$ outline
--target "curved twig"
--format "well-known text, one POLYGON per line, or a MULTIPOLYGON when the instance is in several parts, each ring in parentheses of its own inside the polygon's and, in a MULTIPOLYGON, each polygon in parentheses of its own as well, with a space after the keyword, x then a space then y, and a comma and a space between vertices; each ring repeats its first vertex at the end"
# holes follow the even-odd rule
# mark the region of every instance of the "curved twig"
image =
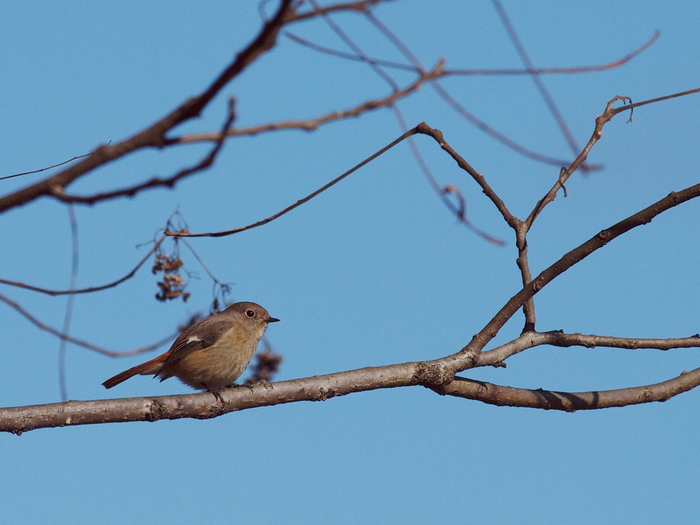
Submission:
POLYGON ((284 209, 271 216, 246 226, 218 232, 192 233, 188 231, 166 231, 165 235, 176 237, 217 237, 226 236, 234 234, 264 225, 272 221, 307 202, 339 182, 371 161, 395 146, 408 137, 416 133, 416 128, 413 128, 402 135, 391 143, 317 190, 284 209))
POLYGON ((0 279, 0 284, 4 284, 21 288, 53 296, 72 294, 78 294, 89 293, 103 290, 114 287, 126 281, 134 276, 137 272, 145 263, 157 250, 162 243, 167 237, 163 235, 155 243, 153 247, 137 264, 131 271, 122 277, 112 282, 103 285, 74 290, 52 290, 31 285, 24 283, 4 279, 0 279))
POLYGON ((615 108, 611 107, 613 103, 619 100, 631 100, 627 97, 617 96, 609 101, 603 114, 597 117, 593 133, 586 145, 576 158, 567 169, 561 171, 556 182, 543 198, 538 202, 524 223, 528 231, 530 229, 534 221, 544 208, 548 204, 554 200, 558 191, 563 188, 568 179, 585 161, 590 151, 595 144, 602 136, 603 127, 615 116, 621 112, 652 103, 688 95, 700 92, 700 88, 695 89, 647 100, 637 103, 631 103, 615 108))
POLYGON ((147 346, 125 351, 114 351, 103 348, 83 340, 68 335, 55 328, 48 325, 41 321, 16 302, 0 293, 0 300, 14 309, 37 327, 59 338, 81 347, 85 348, 110 357, 123 357, 141 354, 151 351, 173 340, 179 333, 179 331, 164 338, 157 342, 147 346))
MULTIPOLYGON (((461 68, 447 68, 443 71, 444 76, 512 76, 537 75, 576 74, 607 71, 622 66, 649 48, 660 36, 658 29, 649 39, 636 49, 620 58, 606 63, 586 66, 526 68, 487 68, 483 69, 461 68)), ((322 53, 353 61, 363 61, 363 59, 354 54, 319 45, 296 34, 286 30, 283 35, 296 43, 322 53)), ((373 63, 379 66, 418 73, 420 69, 413 65, 376 58, 369 58, 373 63)))

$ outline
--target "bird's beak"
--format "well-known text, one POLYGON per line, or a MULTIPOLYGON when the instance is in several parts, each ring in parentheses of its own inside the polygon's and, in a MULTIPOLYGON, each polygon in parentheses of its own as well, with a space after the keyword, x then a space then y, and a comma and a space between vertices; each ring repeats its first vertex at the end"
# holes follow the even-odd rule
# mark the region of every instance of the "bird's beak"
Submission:
POLYGON ((279 322, 281 320, 279 319, 270 317, 267 319, 267 323, 275 322, 279 322))

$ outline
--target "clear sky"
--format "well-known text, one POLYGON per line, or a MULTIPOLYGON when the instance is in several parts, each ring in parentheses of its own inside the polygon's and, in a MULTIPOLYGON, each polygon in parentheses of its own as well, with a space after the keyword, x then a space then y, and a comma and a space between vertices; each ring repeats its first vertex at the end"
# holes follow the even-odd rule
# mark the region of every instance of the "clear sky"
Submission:
MULTIPOLYGON (((234 413, 208 421, 184 420, 47 429, 0 437, 0 507, 4 521, 16 523, 334 523, 700 523, 698 390, 662 403, 574 414, 497 407, 437 395, 419 387, 356 394, 319 403, 298 403, 234 413)), ((285 358, 278 379, 289 379, 377 365, 438 358, 462 348, 520 287, 512 233, 473 182, 427 137, 417 137, 418 145, 439 184, 456 184, 467 198, 470 221, 508 243, 503 247, 488 243, 457 222, 433 191, 404 143, 315 199, 267 226, 231 237, 190 241, 217 279, 233 283, 231 299, 256 301, 282 320, 268 329, 269 340, 285 358)), ((46 167, 138 132, 205 87, 261 26, 257 2, 26 2, 4 2, 0 7, 0 176, 46 167)), ((171 213, 178 209, 193 231, 224 230, 263 219, 308 194, 398 137, 402 131, 392 111, 384 109, 309 132, 285 131, 229 141, 212 169, 166 189, 76 209, 80 250, 78 286, 97 285, 120 277, 134 266, 171 213)), ((601 64, 623 57, 660 31, 660 38, 650 49, 621 68, 595 73, 543 77, 580 146, 585 143, 608 100, 619 94, 640 101, 700 86, 700 2, 592 2, 503 2, 534 64, 543 67, 601 64)), ((538 329, 633 337, 685 337, 699 332, 700 202, 691 201, 603 248, 537 295, 538 329)), ((700 96, 695 95, 637 109, 630 124, 622 114, 609 124, 589 159, 605 169, 570 179, 567 192, 545 210, 529 236, 532 269, 537 273, 589 237, 670 193, 698 183, 700 96)), ((213 131, 223 124, 228 96, 237 98, 237 126, 313 117, 387 95, 391 89, 366 66, 319 54, 281 36, 277 47, 227 87, 198 120, 176 130, 181 133, 213 131)), ((513 386, 574 391, 618 388, 658 382, 700 366, 698 350, 624 350, 538 347, 509 359, 507 368, 472 371, 465 376, 513 386)), ((517 68, 522 66, 491 2, 412 2, 392 2, 375 12, 428 67, 445 57, 449 68, 517 68)), ((114 350, 127 350, 162 339, 193 313, 209 309, 213 283, 184 246, 181 252, 190 273, 189 302, 156 303, 156 279, 147 266, 121 287, 75 299, 71 335, 114 350)), ((516 215, 523 219, 555 181, 560 168, 521 157, 465 121, 428 87, 398 104, 409 127, 427 121, 487 179, 516 215)), ((454 98, 499 132, 535 151, 570 160, 571 152, 529 77, 457 76, 441 82, 454 98)), ((2 215, 0 277, 52 288, 67 288, 70 279, 71 239, 67 207, 45 198, 2 215)), ((59 402, 58 341, 3 304, 0 308, 4 366, 0 368, 0 405, 11 406, 59 402)), ((65 370, 71 400, 189 393, 175 378, 162 383, 140 376, 106 392, 101 381, 149 357, 112 359, 69 345, 65 370)), ((70 189, 82 195, 122 187, 196 163, 209 146, 193 145, 166 152, 146 151, 101 169, 70 189)), ((370 56, 401 61, 402 57, 359 14, 334 18, 370 56)), ((67 301, 1 285, 0 290, 52 327, 62 326, 67 301)), ((321 20, 289 28, 317 44, 347 50, 321 20)), ((46 172, 0 181, 2 195, 41 179, 46 172)), ((523 324, 519 313, 488 348, 516 336, 523 324)), ((410 73, 390 72, 402 86, 412 80, 410 73)))

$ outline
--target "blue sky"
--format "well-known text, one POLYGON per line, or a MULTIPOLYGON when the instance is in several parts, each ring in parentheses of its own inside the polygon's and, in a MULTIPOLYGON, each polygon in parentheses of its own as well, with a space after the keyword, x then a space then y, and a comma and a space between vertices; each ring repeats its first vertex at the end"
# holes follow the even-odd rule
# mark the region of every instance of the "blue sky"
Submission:
MULTIPOLYGON (((268 523, 660 523, 698 523, 698 391, 662 403, 574 414, 494 407, 411 388, 356 394, 319 403, 299 403, 234 413, 209 421, 184 420, 75 427, 0 436, 0 465, 5 481, 0 500, 3 515, 18 523, 170 523, 261 520, 268 523)), ((284 357, 278 380, 436 357, 461 349, 520 287, 512 233, 473 182, 425 136, 415 140, 439 183, 457 185, 467 198, 470 221, 508 244, 492 245, 457 223, 432 190, 404 143, 310 202, 266 226, 231 237, 190 241, 217 279, 233 283, 231 299, 257 301, 282 320, 268 329, 269 340, 284 357)), ((0 68, 1 176, 48 166, 140 131, 208 84, 259 29, 260 20, 255 2, 63 3, 28 1, 0 6, 0 68)), ((193 231, 224 230, 265 218, 328 182, 402 134, 390 110, 381 110, 313 132, 285 131, 229 141, 212 169, 166 189, 77 209, 80 250, 78 287, 100 284, 124 275, 148 251, 148 243, 177 208, 193 231)), ((597 73, 543 77, 578 142, 583 146, 608 100, 620 94, 638 101, 699 87, 700 4, 685 2, 503 2, 535 65, 544 67, 598 64, 621 58, 660 31, 661 37, 650 49, 621 68, 597 73)), ((632 337, 685 337, 699 332, 699 203, 693 200, 610 244, 556 280, 537 296, 538 329, 632 337)), ((538 220, 529 237, 531 264, 535 274, 592 235, 670 193, 697 183, 699 95, 639 108, 628 125, 623 114, 607 125, 589 160, 606 168, 585 176, 576 174, 538 220)), ((198 119, 176 130, 181 134, 211 131, 222 125, 228 96, 236 97, 239 127, 287 119, 313 117, 387 95, 390 89, 365 66, 318 54, 282 37, 277 47, 226 88, 198 119)), ((473 370, 466 376, 514 386, 575 391, 618 388, 662 381, 700 365, 697 349, 662 351, 538 347, 511 358, 506 369, 473 370)), ((449 68, 517 68, 522 66, 490 2, 393 2, 375 11, 428 67, 445 57, 449 68)), ((156 303, 156 279, 147 266, 120 288, 76 298, 70 334, 114 350, 127 350, 163 338, 191 314, 210 307, 212 283, 186 248, 181 250, 191 276, 189 302, 156 303)), ((557 178, 558 168, 523 158, 469 125, 427 87, 398 105, 410 127, 424 120, 481 172, 517 216, 524 218, 557 178)), ((0 277, 63 289, 70 281, 71 239, 66 206, 45 198, 2 215, 0 277)), ((516 142, 554 157, 572 156, 530 78, 468 76, 447 78, 441 84, 468 109, 516 142)), ((59 402, 58 341, 2 305, 5 365, 0 371, 0 405, 11 406, 59 402)), ((137 377, 107 392, 101 382, 147 357, 112 359, 69 345, 65 368, 69 398, 79 400, 186 393, 186 385, 137 377)), ((79 195, 123 187, 198 161, 208 146, 191 145, 168 151, 144 151, 105 167, 70 188, 79 195)), ((361 16, 334 18, 371 56, 401 61, 401 57, 361 16)), ((2 286, 3 292, 51 326, 61 327, 67 301, 2 286)), ((306 39, 342 50, 343 43, 319 20, 289 28, 306 39)), ((41 179, 45 173, 0 181, 2 195, 41 179)), ((517 314, 492 344, 504 343, 519 333, 523 317, 517 314)), ((411 82, 410 74, 393 73, 399 83, 411 82)))

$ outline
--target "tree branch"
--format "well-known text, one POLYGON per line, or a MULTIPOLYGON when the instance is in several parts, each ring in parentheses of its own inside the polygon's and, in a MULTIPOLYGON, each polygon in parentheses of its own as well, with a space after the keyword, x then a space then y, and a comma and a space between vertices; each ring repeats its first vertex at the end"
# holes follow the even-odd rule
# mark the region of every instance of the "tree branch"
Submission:
POLYGON ((215 417, 234 411, 297 401, 321 401, 355 392, 420 384, 421 371, 420 363, 407 363, 398 365, 369 368, 274 383, 260 383, 248 386, 237 386, 217 392, 223 402, 219 401, 209 392, 167 396, 80 401, 8 408, 0 408, 0 430, 17 434, 38 428, 99 423, 188 418, 205 419, 215 417))
POLYGON ((228 132, 235 119, 234 99, 230 99, 228 115, 224 124, 221 129, 216 135, 215 143, 209 153, 194 165, 177 171, 174 175, 164 178, 155 177, 150 180, 128 188, 95 194, 90 196, 80 196, 65 194, 62 187, 56 187, 51 195, 64 202, 73 203, 91 204, 120 197, 131 197, 144 190, 163 186, 173 187, 179 180, 210 168, 221 150, 227 137, 228 132))
MULTIPOLYGON (((226 136, 253 136, 265 132, 295 129, 306 131, 312 131, 324 124, 347 118, 359 116, 366 112, 391 106, 399 100, 418 90, 425 82, 438 77, 442 74, 443 61, 439 61, 432 71, 422 73, 414 82, 402 89, 393 92, 389 95, 380 99, 373 99, 348 109, 328 113, 314 118, 303 120, 290 120, 239 128, 230 129, 226 136)), ((193 134, 167 139, 167 144, 182 144, 216 140, 218 133, 204 133, 202 134, 193 134)))
POLYGON ((534 221, 544 208, 548 204, 554 200, 558 191, 563 188, 568 179, 585 161, 590 151, 594 145, 602 136, 603 127, 616 115, 621 112, 645 105, 695 93, 700 92, 700 88, 656 98, 632 104, 630 97, 617 96, 610 100, 606 106, 604 113, 596 118, 594 130, 588 142, 581 152, 568 168, 562 170, 557 181, 544 197, 539 201, 528 217, 524 222, 528 231, 530 229, 534 221), (620 100, 625 101, 629 100, 630 104, 625 105, 613 109, 612 104, 620 100))
MULTIPOLYGON (((651 38, 636 49, 620 58, 606 63, 586 66, 526 68, 515 69, 506 68, 471 69, 463 68, 447 68, 443 71, 445 76, 513 76, 536 75, 576 74, 606 71, 622 66, 649 48, 660 37, 660 31, 655 31, 651 38)), ((323 46, 315 43, 289 31, 285 31, 283 35, 297 43, 321 53, 353 61, 364 61, 364 59, 354 54, 323 46)), ((370 58, 372 62, 379 66, 405 71, 420 72, 421 69, 413 65, 394 61, 376 58, 370 58)))
POLYGON ((323 7, 312 5, 312 8, 308 11, 296 14, 290 19, 290 22, 296 22, 318 17, 319 15, 323 15, 334 12, 349 11, 363 12, 368 10, 375 5, 381 3, 386 3, 388 0, 361 0, 357 1, 335 4, 329 6, 323 7))
POLYGON ((151 345, 130 350, 122 351, 114 351, 103 348, 83 340, 67 335, 59 330, 48 325, 41 321, 26 310, 16 302, 5 296, 0 293, 0 301, 5 303, 14 309, 38 328, 69 342, 76 345, 96 352, 111 357, 122 357, 136 355, 148 352, 162 346, 176 337, 179 333, 172 334, 151 345))
POLYGON ((569 334, 557 331, 551 332, 531 332, 523 333, 519 338, 496 348, 481 352, 474 362, 474 367, 489 366, 502 366, 505 360, 514 355, 525 350, 536 346, 547 345, 562 347, 582 346, 588 348, 602 347, 628 349, 656 349, 664 351, 679 348, 700 348, 700 335, 696 334, 690 337, 680 338, 655 339, 647 338, 629 338, 609 336, 587 335, 576 333, 569 334))
POLYGON ((456 378, 451 383, 432 388, 436 393, 481 401, 485 403, 501 406, 509 406, 557 410, 572 412, 579 410, 587 410, 626 406, 657 401, 663 402, 681 393, 686 392, 700 385, 700 368, 687 372, 683 372, 675 378, 655 384, 636 387, 603 391, 581 392, 577 393, 552 391, 540 389, 532 390, 504 386, 463 378, 456 378))
POLYGON ((293 13, 292 0, 281 0, 280 5, 274 17, 265 24, 256 37, 245 49, 238 53, 232 62, 203 93, 187 100, 170 113, 143 131, 117 144, 100 146, 82 161, 48 178, 10 194, 0 198, 0 213, 28 203, 39 197, 60 194, 74 181, 98 167, 106 164, 136 150, 149 147, 163 148, 166 133, 183 122, 198 116, 209 103, 221 90, 228 83, 259 57, 274 46, 279 31, 293 13))
POLYGON ((167 237, 162 235, 159 240, 155 242, 153 247, 137 264, 131 271, 122 277, 116 280, 106 284, 87 288, 72 290, 52 290, 35 286, 20 282, 3 279, 0 279, 0 284, 4 284, 46 294, 52 296, 57 296, 61 295, 89 293, 103 290, 114 287, 132 278, 143 265, 157 250, 162 243, 167 237))
POLYGON ((416 133, 416 128, 413 128, 386 146, 347 171, 312 193, 273 215, 249 225, 233 229, 218 232, 192 233, 188 231, 166 231, 164 235, 176 237, 217 237, 226 236, 238 233, 264 225, 274 220, 300 206, 325 191, 379 156, 395 146, 408 137, 416 133))
POLYGON ((678 192, 672 192, 666 197, 633 215, 600 232, 587 241, 563 256, 556 262, 542 272, 518 293, 512 297, 478 334, 473 337, 469 344, 457 353, 444 359, 447 367, 456 373, 473 367, 481 351, 523 304, 559 275, 614 239, 634 228, 648 223, 659 214, 684 202, 700 196, 700 183, 678 192))
MULTIPOLYGON (((356 392, 420 385, 427 387, 442 395, 452 395, 498 405, 567 410, 602 408, 665 400, 700 385, 700 369, 685 373, 676 378, 654 385, 601 392, 569 393, 506 387, 460 378, 452 378, 443 366, 444 358, 432 361, 416 362, 366 368, 293 380, 232 387, 219 392, 222 402, 208 392, 181 395, 82 401, 7 408, 0 408, 0 431, 18 434, 39 428, 117 422, 188 418, 205 419, 244 409, 302 401, 322 401, 356 392)), ((664 340, 605 338, 568 334, 572 339, 581 336, 583 342, 592 337, 612 345, 643 346, 649 344, 672 347, 700 346, 699 335, 685 340, 664 340)), ((549 344, 562 334, 551 333, 543 334, 527 333, 503 348, 523 345, 530 347, 533 340, 540 340, 539 344, 549 344)), ((477 366, 487 366, 491 354, 484 352, 477 366)))

